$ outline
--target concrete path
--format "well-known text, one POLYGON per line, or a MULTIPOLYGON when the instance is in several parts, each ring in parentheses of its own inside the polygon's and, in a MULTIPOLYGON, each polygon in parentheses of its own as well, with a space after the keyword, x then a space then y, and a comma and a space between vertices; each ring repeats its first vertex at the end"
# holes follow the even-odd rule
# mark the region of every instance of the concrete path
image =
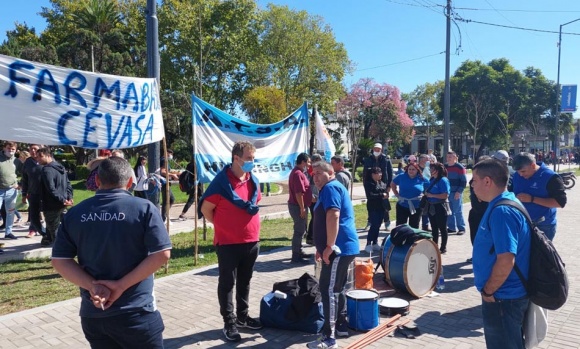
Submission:
MULTIPOLYGON (((216 294, 217 284, 217 265, 155 280, 159 308, 164 318, 166 329, 164 333, 166 348, 228 348, 243 347, 268 348, 304 348, 307 342, 316 339, 316 335, 266 328, 256 332, 242 331, 243 342, 235 344, 224 342, 221 330, 223 325, 219 312, 216 294)), ((464 261, 471 256, 471 246, 468 234, 462 236, 450 235, 447 254, 442 257, 447 288, 437 296, 411 300, 411 313, 407 316, 418 324, 423 334, 416 339, 408 339, 400 337, 384 337, 367 348, 485 348, 482 329, 480 297, 473 286, 472 266, 464 261)), ((88 348, 79 324, 78 311, 80 300, 78 298, 0 317, 0 348, 88 348)), ((579 188, 573 188, 569 193, 568 206, 558 212, 559 224, 555 242, 567 266, 571 288, 568 303, 557 311, 550 312, 548 337, 538 348, 580 348, 580 335, 578 331, 580 300, 580 255, 577 251, 577 213, 580 206, 579 188)), ((291 253, 289 247, 260 255, 252 283, 250 310, 251 316, 259 316, 260 297, 270 291, 274 282, 300 277, 305 272, 313 273, 313 265, 298 266, 289 263, 291 253)), ((286 196, 265 198, 261 213, 283 215, 286 196)), ((381 280, 383 271, 379 268, 379 275, 375 279, 375 287, 380 290, 389 289, 381 280)), ((345 347, 363 334, 354 333, 349 339, 339 339, 339 346, 345 347)), ((180 224, 192 229, 192 220, 173 224, 172 233, 180 224)), ((364 243, 365 232, 360 232, 361 248, 364 243)), ((405 295, 399 293, 399 297, 410 299, 405 295)), ((172 212, 172 217, 179 215, 172 212)))

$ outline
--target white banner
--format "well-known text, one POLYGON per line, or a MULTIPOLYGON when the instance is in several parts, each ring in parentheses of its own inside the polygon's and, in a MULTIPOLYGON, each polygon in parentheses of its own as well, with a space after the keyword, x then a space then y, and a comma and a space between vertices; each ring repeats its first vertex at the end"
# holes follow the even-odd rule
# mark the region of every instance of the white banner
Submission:
POLYGON ((316 147, 319 152, 322 151, 323 153, 323 157, 328 163, 336 152, 336 148, 333 142, 332 138, 328 132, 323 122, 321 117, 317 111, 315 114, 316 138, 316 147))
POLYGON ((308 112, 306 103, 282 121, 269 125, 253 124, 232 116, 192 95, 193 108, 194 155, 196 163, 198 180, 204 183, 209 183, 224 166, 232 161, 231 151, 235 142, 244 140, 252 142, 256 148, 254 173, 262 183, 287 180, 299 154, 307 150, 308 143, 309 125, 308 112))
POLYGON ((0 129, 0 139, 29 143, 36 143, 50 145, 68 145, 86 148, 129 148, 160 141, 164 135, 164 130, 157 79, 124 77, 94 73, 38 63, 0 55, 0 110, 2 114, 2 125, 0 129))

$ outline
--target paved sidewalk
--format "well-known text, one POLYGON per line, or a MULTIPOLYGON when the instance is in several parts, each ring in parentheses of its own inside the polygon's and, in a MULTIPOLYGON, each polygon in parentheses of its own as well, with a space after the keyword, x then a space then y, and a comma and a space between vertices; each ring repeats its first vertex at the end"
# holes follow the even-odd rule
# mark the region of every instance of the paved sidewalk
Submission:
MULTIPOLYGON (((242 342, 234 344, 224 342, 221 330, 223 326, 217 302, 217 265, 158 279, 155 290, 166 327, 164 334, 166 348, 229 348, 242 347, 269 348, 303 348, 308 341, 314 340, 316 336, 296 332, 265 328, 255 332, 242 331, 242 342)), ((469 234, 461 236, 451 235, 449 239, 448 252, 443 258, 446 287, 439 296, 411 300, 411 313, 407 316, 418 324, 423 334, 416 339, 408 339, 400 337, 384 337, 367 348, 484 348, 481 316, 480 297, 473 286, 472 266, 465 262, 471 252, 469 234)), ((80 327, 78 312, 80 299, 66 301, 0 317, 0 348, 88 348, 80 327)), ((580 334, 577 330, 580 317, 576 311, 580 304, 580 294, 577 283, 580 278, 580 254, 576 252, 577 228, 577 214, 580 203, 579 188, 569 190, 569 205, 558 213, 559 224, 555 242, 567 266, 571 287, 569 301, 560 310, 550 313, 548 337, 538 348, 580 348, 580 334)), ((270 291, 274 282, 300 277, 305 272, 313 272, 313 265, 297 267, 289 262, 291 254, 289 247, 260 255, 252 283, 250 310, 251 316, 258 316, 261 297, 270 291)), ((262 213, 266 214, 271 207, 283 208, 286 196, 265 198, 262 213), (282 202, 275 205, 275 199, 282 202)), ((382 290, 387 288, 382 281, 382 268, 375 280, 375 288, 382 290)), ((339 339, 340 348, 362 336, 357 334, 347 339, 339 339)), ((364 244, 365 232, 360 232, 361 244, 364 244)), ((191 230, 193 221, 177 224, 189 225, 191 230)))

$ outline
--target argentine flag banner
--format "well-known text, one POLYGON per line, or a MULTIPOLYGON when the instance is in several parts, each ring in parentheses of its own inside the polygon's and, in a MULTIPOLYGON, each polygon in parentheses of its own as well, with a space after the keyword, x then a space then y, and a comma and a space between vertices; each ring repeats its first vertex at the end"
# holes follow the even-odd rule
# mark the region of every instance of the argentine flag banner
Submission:
POLYGON ((124 77, 76 70, 0 55, 0 109, 2 113, 2 125, 0 129, 0 139, 20 142, 51 145, 66 145, 78 147, 106 149, 135 147, 159 141, 164 137, 164 127, 157 80, 153 78, 124 77))
POLYGON ((232 162, 231 151, 235 142, 240 141, 249 141, 256 147, 255 160, 255 166, 253 172, 258 178, 261 183, 287 180, 299 154, 307 151, 309 132, 309 124, 308 111, 306 103, 283 120, 273 124, 254 124, 232 116, 193 95, 192 99, 193 109, 193 126, 194 155, 197 171, 197 179, 202 183, 209 183, 224 166, 232 162))
POLYGON ((323 157, 326 161, 330 163, 332 156, 334 156, 336 152, 336 148, 331 137, 326 128, 321 117, 317 111, 315 114, 316 140, 317 150, 323 152, 323 157))

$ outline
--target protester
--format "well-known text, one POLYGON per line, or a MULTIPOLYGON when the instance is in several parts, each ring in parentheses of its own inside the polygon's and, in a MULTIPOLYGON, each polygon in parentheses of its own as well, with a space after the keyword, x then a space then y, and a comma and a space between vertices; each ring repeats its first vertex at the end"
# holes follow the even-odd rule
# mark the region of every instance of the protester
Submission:
MULTIPOLYGON (((429 180, 431 176, 430 173, 430 164, 436 162, 431 162, 431 156, 427 154, 421 154, 419 157, 419 169, 422 174, 424 179, 429 180)), ((422 224, 422 230, 429 231, 429 216, 427 212, 422 212, 422 218, 421 216, 422 224)))
MULTIPOLYGON (((187 192, 188 196, 188 199, 182 210, 181 214, 179 216, 180 221, 186 219, 185 215, 194 202, 196 202, 196 208, 199 203, 199 199, 200 199, 203 193, 203 184, 199 183, 197 186, 197 198, 195 191, 195 186, 191 186, 190 190, 187 192)), ((195 164, 195 160, 191 160, 187 165, 185 171, 187 171, 191 174, 192 178, 195 176, 196 171, 195 164)))
POLYGON ((463 235, 465 232, 465 224, 463 216, 463 191, 465 190, 467 183, 466 174, 466 170, 464 166, 458 162, 458 155, 453 151, 448 151, 446 158, 447 162, 445 166, 447 171, 447 175, 450 185, 449 203, 450 205, 452 214, 448 218, 447 224, 448 232, 457 232, 457 235, 463 235))
POLYGON ((391 184, 391 188, 394 194, 398 199, 396 206, 396 226, 407 223, 414 228, 419 228, 419 224, 422 216, 422 210, 419 205, 423 192, 429 185, 429 181, 423 177, 419 167, 416 163, 410 163, 406 168, 405 173, 395 177, 391 184))
POLYGON ((39 164, 37 151, 44 146, 37 144, 31 144, 29 147, 30 157, 26 159, 23 166, 21 182, 22 196, 22 203, 24 204, 28 202, 28 211, 30 224, 28 236, 30 238, 39 233, 44 236, 45 234, 42 224, 41 213, 41 205, 40 190, 42 165, 39 164))
MULTIPOLYGON (((362 178, 367 178, 367 173, 371 168, 378 167, 381 169, 382 176, 382 180, 385 184, 388 192, 390 189, 390 184, 393 178, 393 173, 392 164, 389 158, 382 151, 382 143, 375 143, 373 147, 372 153, 364 162, 362 178)), ((390 224, 390 216, 389 218, 390 207, 384 211, 384 217, 385 229, 389 230, 390 224)), ((369 214, 369 219, 366 229, 370 226, 370 211, 369 214)))
MULTIPOLYGON (((471 208, 468 215, 468 221, 470 232, 470 238, 472 246, 473 246, 478 228, 480 224, 482 218, 488 206, 488 203, 478 198, 474 191, 472 186, 473 180, 472 178, 469 183, 470 195, 470 200, 471 208)), ((477 164, 478 163, 484 160, 491 159, 491 157, 483 155, 478 158, 477 164)), ((472 258, 468 258, 467 262, 472 262, 472 258)))
POLYGON ((307 226, 307 230, 305 240, 306 240, 306 244, 311 246, 314 245, 313 240, 313 209, 316 203, 319 192, 317 187, 315 186, 313 178, 313 171, 312 164, 315 162, 321 161, 323 160, 321 155, 316 153, 311 156, 310 163, 306 172, 309 182, 310 188, 312 192, 312 200, 309 206, 310 219, 307 226))
POLYGON ((170 148, 167 151, 167 171, 165 165, 166 157, 160 157, 160 174, 163 178, 161 188, 161 196, 162 202, 161 209, 161 213, 164 223, 167 223, 168 219, 170 222, 170 217, 166 217, 167 209, 168 204, 170 210, 175 201, 174 195, 171 189, 171 183, 164 179, 168 178, 170 182, 171 181, 177 181, 179 178, 179 173, 173 173, 171 170, 171 163, 173 159, 173 152, 170 148), (169 195, 169 201, 168 198, 168 193, 169 195))
POLYGON ((80 287, 81 297, 80 316, 83 331, 92 348, 164 348, 162 335, 164 325, 153 294, 154 273, 169 260, 171 243, 157 208, 148 201, 133 197, 127 190, 132 184, 132 173, 130 164, 120 157, 112 157, 101 162, 97 177, 99 188, 94 197, 88 198, 69 210, 59 230, 52 252, 52 265, 62 277, 80 287))
POLYGON ((331 164, 335 173, 335 177, 339 183, 343 184, 348 192, 351 188, 352 174, 346 169, 344 165, 345 165, 344 160, 342 156, 335 155, 331 159, 331 164))
POLYGON ((450 191, 450 187, 446 169, 441 163, 435 163, 430 165, 431 177, 428 186, 424 195, 427 197, 427 204, 423 211, 428 212, 431 225, 433 238, 435 243, 438 244, 439 238, 439 233, 441 233, 442 240, 440 246, 440 253, 446 253, 447 251, 446 247, 448 238, 447 225, 447 218, 451 213, 448 200, 450 191))
POLYGON ((376 251, 380 251, 380 245, 378 244, 379 230, 384 218, 385 205, 390 205, 388 201, 388 191, 386 185, 382 180, 382 170, 378 167, 374 167, 367 171, 367 177, 365 178, 363 183, 367 200, 367 212, 369 213, 370 227, 368 231, 366 245, 368 249, 372 249, 376 251))
POLYGON ((513 207, 505 206, 493 207, 498 201, 507 199, 519 203, 514 194, 506 190, 509 173, 505 163, 491 159, 478 162, 474 167, 472 186, 477 197, 481 200, 489 203, 475 238, 473 253, 473 269, 475 286, 482 296, 482 305, 483 327, 486 344, 488 349, 503 348, 524 349, 523 328, 524 315, 528 307, 529 301, 526 290, 514 269, 515 264, 520 270, 524 279, 528 279, 531 238, 530 227, 523 214, 513 207))
POLYGON ((51 151, 47 148, 41 148, 37 151, 39 164, 43 166, 41 172, 40 198, 42 203, 42 210, 46 224, 46 233, 41 240, 41 246, 50 246, 54 241, 60 224, 61 218, 67 207, 73 205, 73 189, 68 179, 66 170, 63 165, 53 159, 51 151))
POLYGON ((224 322, 223 332, 227 340, 237 342, 242 340, 237 327, 243 327, 251 329, 259 329, 263 326, 260 321, 249 316, 249 301, 250 281, 252 277, 254 265, 259 253, 259 244, 260 222, 258 202, 262 199, 257 178, 251 173, 254 165, 256 147, 251 143, 246 141, 239 141, 234 144, 232 151, 232 163, 224 167, 216 176, 209 186, 200 200, 201 212, 209 222, 214 223, 214 242, 218 259, 219 276, 218 281, 218 299, 220 307, 220 313, 224 322), (233 294, 234 285, 236 285, 236 313, 234 313, 233 294))
POLYGON ((529 215, 539 229, 543 231, 550 240, 554 239, 556 231, 557 222, 556 215, 556 208, 563 208, 567 202, 567 198, 563 182, 561 177, 542 163, 536 163, 535 158, 532 154, 523 152, 515 156, 513 160, 513 167, 516 172, 513 176, 512 191, 523 204, 528 211, 529 215))
POLYGON ((346 304, 345 287, 349 266, 359 252, 359 246, 354 219, 354 210, 347 190, 334 177, 334 172, 332 166, 324 161, 314 163, 314 178, 315 184, 319 190, 319 197, 314 210, 314 237, 316 249, 316 257, 318 261, 322 260, 320 277, 319 281, 323 307, 324 319, 321 338, 308 344, 308 348, 337 348, 336 336, 346 337, 349 335, 345 315, 346 304))
POLYGON ((5 207, 6 211, 6 217, 4 221, 5 234, 4 239, 17 239, 17 237, 12 233, 15 213, 15 208, 16 204, 18 183, 16 173, 16 168, 15 163, 16 159, 15 155, 17 147, 16 142, 6 141, 4 143, 4 147, 3 151, 0 155, 0 207, 5 207))
POLYGON ((144 186, 148 178, 146 164, 147 166, 147 157, 143 156, 139 156, 133 170, 136 178, 136 185, 134 189, 134 196, 145 199, 147 198, 144 186))
POLYGON ((397 168, 397 170, 394 174, 394 178, 395 177, 405 172, 404 167, 403 161, 402 160, 398 163, 397 168))
POLYGON ((306 170, 310 164, 310 159, 309 155, 305 153, 301 153, 297 157, 295 166, 291 172, 288 182, 289 190, 288 209, 293 222, 292 255, 291 262, 296 263, 306 263, 308 256, 302 250, 302 240, 307 230, 308 208, 312 201, 312 190, 309 179, 306 174, 306 170))

